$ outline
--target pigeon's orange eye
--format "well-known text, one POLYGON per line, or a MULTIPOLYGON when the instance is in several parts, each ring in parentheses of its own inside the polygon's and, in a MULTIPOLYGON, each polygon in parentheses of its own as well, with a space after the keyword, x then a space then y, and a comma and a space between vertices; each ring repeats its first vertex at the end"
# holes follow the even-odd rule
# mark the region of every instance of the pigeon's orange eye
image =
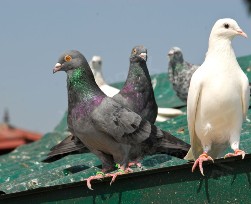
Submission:
POLYGON ((133 49, 133 54, 136 54, 137 52, 137 50, 135 49, 133 49))
POLYGON ((66 55, 64 58, 65 61, 68 62, 72 60, 72 57, 70 55, 66 55))

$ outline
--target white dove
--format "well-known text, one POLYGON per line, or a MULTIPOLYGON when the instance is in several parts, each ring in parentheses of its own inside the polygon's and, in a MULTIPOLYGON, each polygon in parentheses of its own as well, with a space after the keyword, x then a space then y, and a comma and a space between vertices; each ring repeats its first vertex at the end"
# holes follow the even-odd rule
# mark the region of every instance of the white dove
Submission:
POLYGON ((231 45, 231 41, 235 36, 240 35, 247 38, 246 32, 245 34, 234 19, 226 18, 217 21, 213 27, 209 39, 209 44, 208 51, 206 55, 204 63, 196 70, 192 77, 188 94, 187 107, 187 118, 190 137, 191 147, 185 158, 188 160, 195 160, 192 170, 193 171, 199 163, 200 173, 204 176, 202 164, 205 161, 212 160, 223 156, 226 148, 230 145, 234 152, 226 154, 225 157, 241 155, 243 159, 246 153, 239 149, 240 134, 242 126, 243 120, 245 120, 249 105, 250 92, 248 79, 238 64, 234 51, 231 45))

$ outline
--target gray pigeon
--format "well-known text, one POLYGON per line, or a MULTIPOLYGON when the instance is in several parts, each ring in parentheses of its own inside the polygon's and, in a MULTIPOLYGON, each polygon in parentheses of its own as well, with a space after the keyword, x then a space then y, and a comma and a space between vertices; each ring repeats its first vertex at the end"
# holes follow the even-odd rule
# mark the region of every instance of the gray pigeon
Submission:
POLYGON ((169 59, 168 72, 169 81, 172 83, 173 88, 180 99, 182 101, 186 103, 187 102, 187 98, 190 82, 192 76, 195 71, 199 67, 198 65, 194 65, 189 63, 184 60, 183 55, 181 49, 177 47, 172 47, 168 54, 169 59))
MULTIPOLYGON (((72 50, 64 53, 60 58, 52 72, 65 71, 67 75, 68 103, 68 114, 70 119, 70 132, 80 141, 93 153, 101 160, 103 174, 99 174, 91 177, 87 179, 87 186, 91 189, 90 180, 103 178, 105 173, 114 170, 115 164, 118 164, 120 171, 105 176, 111 176, 113 182, 116 176, 131 171, 128 167, 129 161, 147 155, 159 153, 165 153, 182 159, 188 151, 190 145, 166 132, 158 128, 149 122, 143 119, 137 114, 129 109, 124 107, 113 99, 105 95, 101 90, 96 83, 92 72, 84 56, 76 50, 72 50)), ((60 146, 53 148, 52 152, 55 151, 60 152, 60 146)), ((69 151, 75 148, 70 146, 69 151)), ((64 146, 63 151, 66 152, 66 147, 64 146)))
POLYGON ((147 59, 147 49, 143 46, 137 46, 132 49, 130 60, 130 65, 128 74, 127 79, 123 87, 118 94, 114 95, 113 99, 124 106, 132 110, 146 120, 152 123, 154 123, 156 119, 158 112, 158 107, 156 103, 153 89, 150 76, 147 67, 146 63, 147 59))

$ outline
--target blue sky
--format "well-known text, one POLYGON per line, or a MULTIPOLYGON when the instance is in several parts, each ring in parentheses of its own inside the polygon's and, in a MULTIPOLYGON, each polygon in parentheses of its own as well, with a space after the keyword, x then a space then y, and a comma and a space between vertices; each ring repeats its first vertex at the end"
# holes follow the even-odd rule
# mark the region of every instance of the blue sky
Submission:
POLYGON ((228 17, 235 19, 239 25, 250 37, 246 39, 239 37, 234 39, 233 46, 237 56, 241 56, 251 54, 251 17, 248 16, 246 5, 242 1, 216 0, 205 1, 197 0, 175 0, 171 1, 163 0, 152 1, 142 0, 113 1, 109 0, 103 1, 91 0, 87 1, 73 0, 45 0, 41 1, 27 0, 17 1, 10 0, 1 2, 0 11, 0 59, 1 63, 0 84, 0 121, 5 108, 9 109, 11 123, 17 126, 44 133, 53 130, 60 120, 67 107, 66 74, 62 72, 52 75, 52 69, 61 53, 70 49, 76 49, 82 52, 89 61, 93 55, 100 55, 103 59, 103 69, 104 75, 108 82, 122 81, 126 79, 129 63, 129 55, 133 46, 143 44, 148 48, 148 67, 151 74, 166 72, 168 61, 166 56, 169 49, 174 46, 180 47, 183 51, 184 57, 187 61, 198 64, 202 64, 208 45, 208 37, 212 27, 217 19, 228 17))

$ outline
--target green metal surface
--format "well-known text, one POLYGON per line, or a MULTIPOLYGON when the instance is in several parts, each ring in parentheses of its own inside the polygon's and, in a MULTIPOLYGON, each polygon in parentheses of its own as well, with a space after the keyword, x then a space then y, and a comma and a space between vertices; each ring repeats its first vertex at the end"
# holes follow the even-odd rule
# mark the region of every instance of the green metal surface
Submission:
MULTIPOLYGON (((57 126, 52 132, 45 134, 41 140, 18 148, 11 153, 0 157, 0 191, 15 197, 14 193, 21 192, 21 197, 25 199, 32 198, 32 202, 37 199, 34 203, 56 201, 65 200, 77 202, 83 201, 95 203, 109 203, 113 202, 128 203, 157 203, 168 198, 169 203, 177 201, 188 201, 201 203, 213 201, 215 196, 227 201, 227 196, 232 199, 237 198, 230 203, 240 203, 238 201, 251 201, 250 187, 251 188, 249 175, 251 166, 250 158, 243 160, 223 160, 227 164, 211 165, 205 171, 207 177, 202 177, 198 172, 191 174, 191 165, 184 160, 165 155, 155 155, 146 157, 142 162, 144 171, 134 168, 134 173, 122 176, 110 187, 107 180, 93 184, 95 191, 89 191, 83 181, 86 178, 100 170, 100 162, 97 157, 90 153, 78 155, 71 155, 52 163, 48 164, 39 162, 45 158, 50 148, 66 137, 66 132, 67 124, 65 115, 57 126), (22 192, 27 192, 34 189, 40 191, 42 187, 44 192, 36 194, 33 193, 28 196, 22 196, 22 192), (186 165, 180 167, 176 165, 186 165), (219 176, 216 172, 220 171, 219 176), (172 168, 176 168, 175 172, 172 168), (234 190, 237 192, 235 196, 234 190), (49 192, 57 192, 54 194, 49 192), (54 190, 51 189, 55 186, 54 190)), ((155 93, 158 105, 162 107, 171 107, 183 105, 183 103, 177 98, 170 85, 166 73, 152 76, 157 79, 157 85, 155 89, 155 93)), ((187 127, 186 114, 162 123, 156 123, 159 127, 170 132, 189 143, 189 137, 187 127)), ((251 135, 250 130, 251 122, 244 122, 241 138, 241 146, 247 153, 251 153, 251 135)), ((240 64, 244 71, 251 63, 251 55, 238 58, 240 64)), ((115 87, 121 87, 124 83, 116 83, 115 87)), ((12 200, 6 196, 0 198, 6 198, 5 202, 12 200)), ((251 110, 249 110, 248 116, 251 120, 251 110)), ((250 73, 246 72, 247 76, 251 79, 250 73)), ((17 196, 16 201, 20 200, 17 196)))
POLYGON ((251 156, 249 153, 243 161, 240 157, 234 158, 216 160, 215 164, 207 163, 204 164, 205 178, 197 171, 191 174, 191 163, 173 167, 167 167, 120 176, 115 183, 110 186, 108 178, 102 181, 97 181, 93 184, 94 192, 85 187, 86 182, 77 182, 73 184, 68 184, 51 187, 46 187, 29 191, 4 196, 0 197, 0 202, 5 204, 10 203, 57 203, 61 204, 70 203, 126 203, 130 204, 137 203, 142 203, 146 204, 151 203, 251 203, 251 180, 250 176, 251 166, 251 156))

